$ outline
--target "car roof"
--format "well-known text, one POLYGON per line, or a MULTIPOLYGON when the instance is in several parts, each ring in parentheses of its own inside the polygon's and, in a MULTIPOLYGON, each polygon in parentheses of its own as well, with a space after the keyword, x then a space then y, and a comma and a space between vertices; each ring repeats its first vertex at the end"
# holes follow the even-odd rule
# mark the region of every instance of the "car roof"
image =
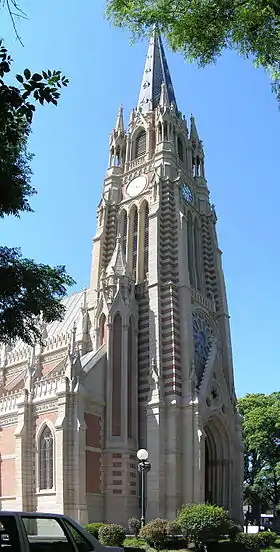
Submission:
POLYGON ((44 517, 49 518, 54 517, 59 518, 63 518, 68 517, 62 514, 47 513, 41 512, 35 512, 15 511, 0 511, 0 516, 17 516, 40 517, 44 517))

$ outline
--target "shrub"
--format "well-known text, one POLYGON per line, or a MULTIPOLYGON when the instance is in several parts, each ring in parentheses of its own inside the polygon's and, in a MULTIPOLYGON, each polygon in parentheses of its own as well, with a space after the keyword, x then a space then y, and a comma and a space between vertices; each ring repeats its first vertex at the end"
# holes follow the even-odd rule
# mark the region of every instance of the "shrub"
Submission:
POLYGON ((141 529, 140 533, 140 537, 144 539, 149 545, 157 550, 161 550, 166 548, 168 539, 167 532, 168 521, 163 519, 158 518, 151 521, 145 526, 141 529))
POLYGON ((116 546, 118 547, 122 546, 126 536, 124 529, 120 525, 114 524, 105 524, 99 528, 98 535, 99 540, 103 545, 108 546, 116 546))
POLYGON ((136 537, 138 537, 141 527, 141 523, 140 519, 135 517, 131 517, 128 521, 128 525, 129 533, 133 534, 136 537))
POLYGON ((228 535, 231 542, 235 542, 237 534, 238 535, 241 531, 242 533, 242 529, 238 524, 231 520, 229 520, 229 524, 228 535))
POLYGON ((208 504, 184 505, 179 512, 178 517, 178 521, 181 527, 183 535, 193 541, 197 549, 203 549, 205 544, 209 542, 216 542, 223 536, 229 532, 229 520, 227 512, 223 508, 208 504))
POLYGON ((181 529, 180 524, 176 521, 168 521, 167 524, 166 529, 168 537, 170 537, 174 538, 181 534, 181 529))
POLYGON ((275 543, 277 539, 277 534, 273 532, 268 531, 264 531, 257 534, 257 535, 259 543, 261 549, 264 549, 272 547, 275 543))
POLYGON ((246 551, 249 552, 256 552, 260 550, 260 547, 259 534, 238 533, 236 536, 235 542, 243 546, 246 551))
POLYGON ((84 524, 84 529, 94 537, 97 539, 98 539, 98 532, 101 526, 102 528, 103 524, 104 523, 89 523, 85 525, 84 524))

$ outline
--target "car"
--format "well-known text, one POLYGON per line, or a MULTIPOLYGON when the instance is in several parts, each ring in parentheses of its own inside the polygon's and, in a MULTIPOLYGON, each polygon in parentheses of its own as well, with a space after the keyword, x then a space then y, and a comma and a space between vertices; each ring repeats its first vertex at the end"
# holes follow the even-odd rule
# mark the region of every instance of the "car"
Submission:
POLYGON ((107 547, 103 545, 70 517, 60 514, 8 511, 0 511, 0 551, 7 552, 109 552, 123 552, 123 548, 113 547, 107 547))

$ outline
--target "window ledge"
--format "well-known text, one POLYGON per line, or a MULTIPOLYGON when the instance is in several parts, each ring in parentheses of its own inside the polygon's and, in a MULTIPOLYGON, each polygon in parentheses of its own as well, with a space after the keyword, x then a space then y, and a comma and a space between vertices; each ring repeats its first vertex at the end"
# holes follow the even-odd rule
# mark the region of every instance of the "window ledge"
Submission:
POLYGON ((46 489, 42 490, 37 490, 36 495, 37 496, 48 496, 52 495, 50 496, 56 495, 56 493, 55 489, 46 489))

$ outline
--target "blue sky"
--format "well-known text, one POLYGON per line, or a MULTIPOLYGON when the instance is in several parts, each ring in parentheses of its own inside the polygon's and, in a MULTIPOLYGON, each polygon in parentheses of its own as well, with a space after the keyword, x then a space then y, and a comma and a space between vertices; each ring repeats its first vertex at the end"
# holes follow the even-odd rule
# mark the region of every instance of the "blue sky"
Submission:
MULTIPOLYGON (((30 18, 17 24, 24 43, 24 49, 16 41, 7 14, 1 13, 1 33, 15 60, 14 73, 19 72, 28 66, 31 70, 60 69, 70 78, 70 87, 64 90, 58 107, 37 107, 29 149, 36 154, 33 163, 33 183, 39 194, 31 201, 36 213, 22 216, 20 220, 9 218, 1 222, 1 243, 22 246, 24 255, 52 265, 64 264, 77 282, 75 290, 89 284, 92 240, 96 225, 96 207, 99 200, 108 159, 108 136, 115 123, 119 103, 123 103, 126 119, 137 101, 147 46, 146 41, 130 47, 128 34, 112 27, 103 17, 104 0, 85 0, 81 3, 51 0, 44 2, 26 0, 21 4, 30 18)), ((231 322, 236 382, 238 397, 250 392, 271 392, 279 389, 278 372, 280 366, 273 335, 278 336, 280 304, 278 288, 280 218, 279 213, 280 194, 279 167, 280 133, 279 112, 266 75, 232 53, 226 53, 216 65, 202 70, 184 62, 183 57, 166 52, 179 107, 188 118, 193 112, 205 148, 207 180, 218 215, 218 232, 226 279, 231 322)))

